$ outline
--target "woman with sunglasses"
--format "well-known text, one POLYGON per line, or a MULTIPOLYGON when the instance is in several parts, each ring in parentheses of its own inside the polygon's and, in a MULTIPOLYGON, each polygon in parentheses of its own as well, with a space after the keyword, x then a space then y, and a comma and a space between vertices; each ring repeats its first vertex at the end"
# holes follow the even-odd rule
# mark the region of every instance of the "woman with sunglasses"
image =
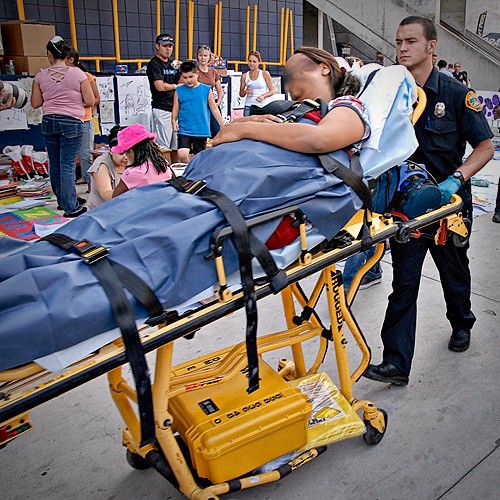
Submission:
MULTIPOLYGON (((211 87, 213 92, 215 90, 214 95, 216 103, 219 107, 225 94, 221 84, 221 79, 219 74, 215 68, 209 66, 211 60, 212 54, 210 47, 207 45, 202 45, 198 47, 196 55, 197 63, 198 82, 205 84, 211 87)), ((215 117, 211 113, 210 125, 211 139, 217 134, 220 129, 220 127, 215 117)))
POLYGON ((246 97, 244 111, 244 116, 250 116, 251 105, 255 105, 260 107, 265 104, 265 99, 275 94, 275 90, 272 83, 271 77, 268 71, 259 69, 259 66, 262 60, 260 53, 257 51, 250 51, 247 58, 249 71, 243 74, 240 81, 240 89, 239 93, 240 97, 246 97))

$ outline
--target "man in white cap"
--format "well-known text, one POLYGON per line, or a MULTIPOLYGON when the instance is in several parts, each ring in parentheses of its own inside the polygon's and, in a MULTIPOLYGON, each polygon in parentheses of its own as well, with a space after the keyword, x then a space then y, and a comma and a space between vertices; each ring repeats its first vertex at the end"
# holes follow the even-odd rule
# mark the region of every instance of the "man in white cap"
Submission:
POLYGON ((156 141, 161 147, 170 149, 172 150, 171 157, 172 162, 176 162, 177 140, 176 133, 173 131, 171 123, 171 114, 173 106, 174 94, 180 77, 178 69, 180 62, 171 59, 174 44, 174 40, 169 34, 163 33, 156 36, 156 54, 150 61, 147 66, 147 74, 151 90, 152 98, 152 109, 154 129, 157 135, 156 141))

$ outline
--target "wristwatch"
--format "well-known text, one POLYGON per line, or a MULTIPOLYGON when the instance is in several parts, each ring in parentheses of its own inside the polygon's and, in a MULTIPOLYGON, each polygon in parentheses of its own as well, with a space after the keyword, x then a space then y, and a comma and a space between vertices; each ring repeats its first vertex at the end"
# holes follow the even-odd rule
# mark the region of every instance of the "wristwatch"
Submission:
POLYGON ((461 171, 457 170, 451 175, 456 179, 459 180, 461 186, 463 186, 465 184, 465 180, 463 175, 461 171))

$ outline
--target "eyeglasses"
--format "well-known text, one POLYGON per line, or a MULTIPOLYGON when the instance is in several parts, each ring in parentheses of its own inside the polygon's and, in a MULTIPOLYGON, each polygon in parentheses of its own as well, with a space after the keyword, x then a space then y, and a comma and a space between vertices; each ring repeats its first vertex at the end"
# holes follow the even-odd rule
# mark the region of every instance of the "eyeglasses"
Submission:
POLYGON ((197 50, 199 51, 200 50, 207 50, 211 51, 211 48, 207 45, 200 45, 197 50))

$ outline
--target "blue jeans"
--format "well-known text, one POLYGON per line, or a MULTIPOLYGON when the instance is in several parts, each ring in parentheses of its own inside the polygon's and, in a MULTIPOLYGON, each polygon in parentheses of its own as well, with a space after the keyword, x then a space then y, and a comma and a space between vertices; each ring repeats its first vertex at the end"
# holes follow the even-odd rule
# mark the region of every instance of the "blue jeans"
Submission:
POLYGON ((250 106, 244 106, 244 110, 243 115, 244 117, 249 116, 250 116, 251 108, 250 106))
POLYGON ((49 172, 52 189, 56 197, 58 205, 62 205, 65 213, 71 213, 77 211, 80 207, 77 198, 75 183, 75 175, 76 159, 80 145, 82 133, 82 121, 65 115, 53 114, 43 116, 42 125, 42 132, 48 153, 49 161, 49 172))
POLYGON ((82 131, 81 142, 79 150, 80 162, 82 178, 83 178, 85 182, 90 183, 90 177, 88 173, 88 170, 92 164, 93 135, 93 124, 92 120, 90 120, 82 123, 82 131))
MULTIPOLYGON (((344 286, 346 293, 350 286, 354 276, 359 269, 375 254, 375 247, 371 247, 370 249, 352 256, 347 259, 344 267, 343 276, 344 286)), ((383 272, 379 261, 366 273, 365 277, 370 280, 381 277, 382 273, 383 272)))

